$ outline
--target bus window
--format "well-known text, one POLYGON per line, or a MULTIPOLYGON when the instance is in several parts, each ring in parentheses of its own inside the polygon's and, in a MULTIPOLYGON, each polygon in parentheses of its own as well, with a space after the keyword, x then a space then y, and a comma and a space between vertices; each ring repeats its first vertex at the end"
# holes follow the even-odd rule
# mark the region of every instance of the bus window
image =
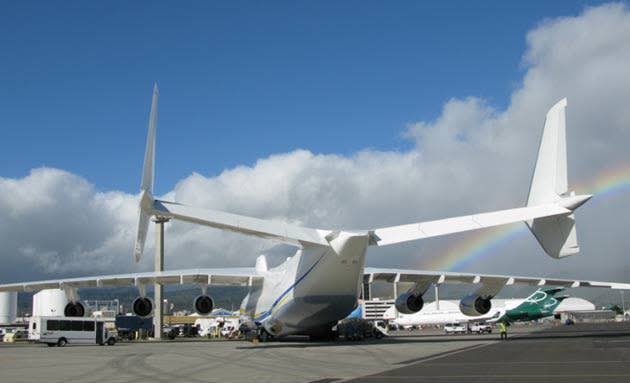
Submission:
POLYGON ((95 327, 94 326, 94 322, 90 321, 87 321, 83 322, 83 331, 94 331, 95 327))
POLYGON ((72 321, 71 324, 71 331, 83 331, 83 321, 72 321))
POLYGON ((60 330, 60 321, 58 320, 48 320, 47 323, 47 330, 52 331, 56 331, 60 330))
POLYGON ((72 322, 67 320, 64 320, 60 321, 60 330, 63 331, 71 331, 71 324, 72 322))
POLYGON ((34 322, 32 324, 32 329, 35 330, 37 329, 37 324, 38 323, 34 322))

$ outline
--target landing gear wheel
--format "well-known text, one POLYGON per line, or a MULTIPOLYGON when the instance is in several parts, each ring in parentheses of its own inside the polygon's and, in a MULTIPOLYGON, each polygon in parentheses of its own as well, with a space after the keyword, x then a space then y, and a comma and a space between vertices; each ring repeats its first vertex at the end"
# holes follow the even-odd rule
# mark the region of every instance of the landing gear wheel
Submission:
POLYGON ((274 338, 273 337, 273 336, 266 331, 263 327, 260 327, 257 331, 257 337, 260 342, 266 342, 274 338))
POLYGON ((319 333, 313 334, 309 336, 309 340, 312 341, 320 341, 322 342, 335 341, 339 339, 339 334, 337 331, 329 330, 328 331, 324 331, 319 333))

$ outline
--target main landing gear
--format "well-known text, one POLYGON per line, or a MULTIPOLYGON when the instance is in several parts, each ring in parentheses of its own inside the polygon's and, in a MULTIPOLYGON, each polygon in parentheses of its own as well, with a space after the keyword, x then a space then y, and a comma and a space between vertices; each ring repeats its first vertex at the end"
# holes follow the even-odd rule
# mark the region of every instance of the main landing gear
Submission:
POLYGON ((269 341, 273 339, 273 335, 270 334, 264 327, 260 326, 257 328, 256 335, 256 339, 260 342, 265 342, 269 341))

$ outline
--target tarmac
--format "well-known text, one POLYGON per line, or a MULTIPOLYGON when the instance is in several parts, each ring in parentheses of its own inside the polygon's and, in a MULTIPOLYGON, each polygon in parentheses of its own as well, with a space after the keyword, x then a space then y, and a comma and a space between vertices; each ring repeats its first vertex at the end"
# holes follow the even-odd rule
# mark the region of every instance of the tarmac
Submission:
POLYGON ((60 348, 28 343, 0 344, 0 381, 5 382, 183 382, 404 382, 423 381, 446 382, 487 382, 498 381, 521 382, 536 380, 543 382, 609 382, 630 381, 630 323, 604 323, 553 327, 533 326, 511 327, 509 341, 498 341, 498 334, 445 336, 437 330, 394 332, 388 339, 359 342, 306 342, 300 339, 265 343, 256 345, 245 341, 218 341, 196 340, 118 343, 114 346, 69 346, 60 348))

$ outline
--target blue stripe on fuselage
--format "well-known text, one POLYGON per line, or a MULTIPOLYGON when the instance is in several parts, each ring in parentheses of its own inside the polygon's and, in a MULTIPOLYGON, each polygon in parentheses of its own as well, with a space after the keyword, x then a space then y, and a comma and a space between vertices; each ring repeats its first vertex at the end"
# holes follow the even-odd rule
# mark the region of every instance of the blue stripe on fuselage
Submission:
POLYGON ((315 267, 323 258, 327 252, 324 252, 316 262, 306 271, 302 277, 301 277, 282 293, 273 303, 270 309, 262 313, 258 317, 254 317, 254 320, 261 321, 265 319, 270 316, 273 310, 283 298, 303 280, 315 267))

